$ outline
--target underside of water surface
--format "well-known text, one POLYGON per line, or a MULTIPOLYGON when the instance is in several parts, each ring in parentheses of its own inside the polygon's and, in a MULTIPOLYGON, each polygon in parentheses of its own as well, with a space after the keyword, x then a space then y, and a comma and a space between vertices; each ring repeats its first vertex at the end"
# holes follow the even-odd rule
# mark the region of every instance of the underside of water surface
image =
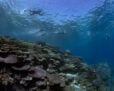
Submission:
MULTIPOLYGON (((83 0, 28 0, 0 0, 0 37, 0 42, 4 44, 5 43, 9 49, 9 45, 4 40, 4 43, 2 41, 3 36, 9 36, 11 38, 15 38, 10 40, 25 40, 30 48, 27 49, 30 53, 33 52, 32 54, 37 54, 39 49, 42 57, 48 59, 47 63, 40 63, 36 69, 43 73, 43 77, 46 70, 48 70, 51 75, 50 70, 60 75, 66 79, 75 79, 74 81, 68 82, 72 88, 71 87, 72 91, 114 91, 113 86, 114 88, 114 66, 113 68, 114 62, 114 25, 114 0, 86 0, 86 2, 83 0), (34 45, 34 43, 37 44, 37 43, 41 45, 41 49, 37 46, 37 52, 33 50, 30 45, 34 45), (76 65, 76 63, 72 61, 77 61, 71 57, 71 55, 76 57, 83 61, 82 63, 80 62, 76 65), (57 52, 53 54, 57 56, 59 55, 61 60, 52 56, 53 52, 51 53, 52 50, 56 50, 57 52), (69 54, 68 58, 72 60, 71 63, 65 59, 65 55, 64 52, 69 54), (46 69, 44 64, 48 64, 48 60, 51 68, 47 67, 46 69), (50 64, 50 60, 54 60, 57 59, 54 64, 50 64), (55 65, 57 60, 62 64, 58 66, 55 65), (50 52, 49 58, 45 57, 43 53, 45 53, 45 51, 48 56, 50 52), (42 45, 50 45, 49 50, 44 48, 48 47, 42 45), (79 69, 80 72, 75 71, 72 69, 79 69), (88 77, 90 73, 95 76, 88 77), (58 50, 65 51, 62 53, 57 51, 58 50), (83 66, 87 70, 83 72, 83 66), (40 50, 44 47, 43 52, 40 50), (81 77, 84 77, 84 79, 80 80, 81 77), (68 64, 70 64, 68 69, 67 66, 68 64), (44 67, 39 68, 39 65, 44 67), (100 84, 103 83, 103 86, 100 84), (84 84, 88 84, 87 86, 84 84), (55 66, 55 68, 52 67, 55 66), (63 68, 60 67, 63 66, 63 68), (59 70, 62 69, 62 71, 59 70), (87 75, 87 80, 86 78, 87 75)), ((52 80, 50 75, 46 77, 46 80, 52 81, 54 87, 50 85, 45 85, 50 88, 52 90, 46 88, 46 91, 56 91, 54 88, 56 87, 54 82, 52 80)), ((17 88, 21 89, 16 91, 33 91, 29 89, 25 90, 18 84, 19 80, 17 81, 16 77, 13 76, 17 83, 13 88, 17 88)), ((7 64, 5 60, 9 57, 9 53, 5 58, 1 56, 3 51, 1 48, 2 52, 0 54, 0 66, 2 62, 5 66, 7 64)), ((36 82, 38 86, 45 83, 40 81, 41 82, 36 82)), ((68 87, 61 91, 71 91, 68 87)), ((63 84, 60 80, 56 86, 63 84)), ((45 91, 38 88, 38 90, 33 90, 36 91, 45 91)), ((18 75, 10 70, 12 74, 18 75)), ((26 86, 33 85, 25 82, 28 85, 26 86)), ((0 89, 5 87, 0 85, 0 89)), ((9 68, 12 69, 12 67, 10 64, 9 68)), ((35 63, 31 63, 33 67, 35 63)), ((34 69, 31 66, 30 69, 34 69)), ((21 77, 23 75, 19 73, 21 77)), ((27 77, 32 75, 26 75, 27 77)), ((6 68, 5 73, 7 70, 7 66, 6 68)), ((15 70, 20 70, 19 68, 15 70)), ((34 80, 31 81, 34 83, 34 80)), ((25 65, 27 64, 22 64, 25 65)), ((65 82, 67 81, 62 81, 65 82)), ((59 91, 61 90, 56 90, 59 91)))

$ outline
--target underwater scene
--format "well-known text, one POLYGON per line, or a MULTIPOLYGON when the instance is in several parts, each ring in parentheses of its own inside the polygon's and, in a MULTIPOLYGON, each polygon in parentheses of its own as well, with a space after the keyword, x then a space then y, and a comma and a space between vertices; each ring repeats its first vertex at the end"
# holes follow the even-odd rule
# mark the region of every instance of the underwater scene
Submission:
POLYGON ((114 30, 114 0, 0 0, 0 91, 114 91, 114 30))

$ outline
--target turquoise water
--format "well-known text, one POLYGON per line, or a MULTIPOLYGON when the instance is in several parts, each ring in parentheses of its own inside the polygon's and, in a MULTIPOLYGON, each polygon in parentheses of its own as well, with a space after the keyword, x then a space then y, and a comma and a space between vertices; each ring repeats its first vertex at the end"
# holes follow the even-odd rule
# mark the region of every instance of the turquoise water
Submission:
POLYGON ((86 2, 83 0, 70 0, 72 1, 64 0, 34 0, 30 1, 26 0, 0 0, 0 34, 3 35, 7 35, 21 39, 23 39, 29 41, 37 41, 39 40, 44 41, 58 47, 63 50, 70 50, 73 55, 80 56, 84 59, 85 62, 89 64, 104 63, 108 63, 112 69, 113 71, 114 57, 114 6, 114 0, 87 0, 86 2))

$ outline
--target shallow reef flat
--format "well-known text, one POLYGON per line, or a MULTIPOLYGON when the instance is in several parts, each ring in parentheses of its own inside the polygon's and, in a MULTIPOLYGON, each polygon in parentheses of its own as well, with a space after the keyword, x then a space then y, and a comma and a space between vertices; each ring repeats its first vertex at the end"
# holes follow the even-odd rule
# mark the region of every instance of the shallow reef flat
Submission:
POLYGON ((100 78, 94 69, 90 67, 86 64, 84 63, 82 58, 73 56, 71 54, 69 51, 62 51, 58 49, 57 48, 43 42, 39 42, 35 43, 28 42, 4 36, 0 36, 0 91, 108 91, 109 88, 108 87, 104 81, 100 79, 100 78))

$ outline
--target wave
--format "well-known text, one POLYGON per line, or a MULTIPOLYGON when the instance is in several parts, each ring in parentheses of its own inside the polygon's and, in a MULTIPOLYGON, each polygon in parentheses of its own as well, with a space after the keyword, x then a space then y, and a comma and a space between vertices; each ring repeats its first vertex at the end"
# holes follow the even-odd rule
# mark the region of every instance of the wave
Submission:
MULTIPOLYGON (((0 28, 1 31, 0 32, 1 34, 10 35, 16 36, 28 34, 29 36, 29 34, 33 34, 37 33, 37 34, 41 35, 45 33, 44 30, 40 29, 43 28, 44 28, 44 26, 47 27, 44 25, 48 24, 49 26, 48 22, 42 21, 35 16, 32 16, 28 13, 30 13, 29 10, 26 12, 25 9, 21 9, 21 10, 16 7, 15 4, 17 2, 12 2, 12 0, 4 0, 6 1, 1 0, 0 3, 0 22, 1 20, 0 25, 1 25, 0 28)), ((48 30, 46 29, 45 27, 46 30, 47 32, 48 30)))
MULTIPOLYGON (((80 31, 76 29, 78 28, 76 27, 80 27, 79 26, 76 21, 80 22, 79 18, 78 21, 74 15, 73 18, 74 19, 68 20, 70 19, 66 20, 57 20, 56 18, 54 19, 58 22, 55 22, 49 14, 42 9, 38 9, 23 8, 18 7, 17 2, 18 4, 18 0, 1 0, 0 3, 0 18, 1 22, 0 23, 2 26, 0 26, 0 31, 1 29, 0 33, 2 34, 15 36, 16 38, 16 36, 20 37, 21 35, 23 36, 27 35, 25 36, 34 36, 39 37, 37 38, 44 36, 42 37, 46 36, 45 37, 52 35, 59 36, 64 35, 62 36, 69 34, 67 33, 74 31, 75 29, 75 32, 80 31), (39 13, 40 12, 42 13, 39 13)), ((58 16, 61 17, 61 16, 62 15, 58 16)))

